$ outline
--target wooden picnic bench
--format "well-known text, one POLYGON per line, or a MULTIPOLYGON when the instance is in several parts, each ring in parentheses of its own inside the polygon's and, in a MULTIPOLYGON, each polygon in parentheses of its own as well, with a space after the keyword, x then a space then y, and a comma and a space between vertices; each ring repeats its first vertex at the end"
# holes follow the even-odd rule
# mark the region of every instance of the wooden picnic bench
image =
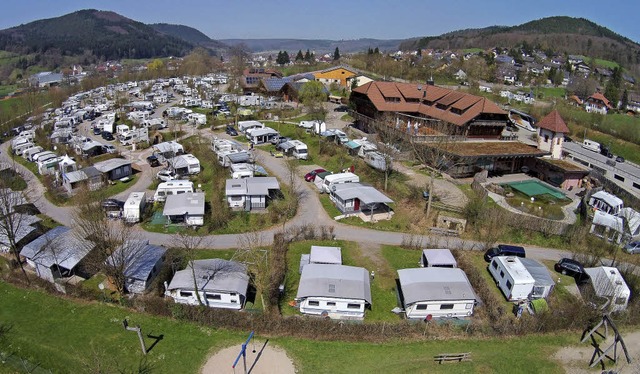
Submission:
POLYGON ((470 351, 465 353, 451 353, 439 354, 435 356, 434 355, 434 360, 440 363, 441 364, 444 362, 454 362, 471 361, 471 355, 470 351))

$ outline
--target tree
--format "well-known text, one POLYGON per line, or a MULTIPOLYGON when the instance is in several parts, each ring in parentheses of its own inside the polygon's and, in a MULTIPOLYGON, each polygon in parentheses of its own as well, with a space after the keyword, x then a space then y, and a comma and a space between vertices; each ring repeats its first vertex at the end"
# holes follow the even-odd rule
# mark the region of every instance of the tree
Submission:
POLYGON ((405 135, 393 126, 394 120, 393 116, 390 114, 385 114, 380 121, 376 122, 375 129, 377 137, 377 146, 378 152, 384 157, 384 164, 381 171, 384 173, 384 191, 387 191, 388 187, 388 180, 393 171, 393 157, 397 154, 401 144, 405 139, 405 135))
POLYGON ((626 110, 629 102, 627 89, 625 89, 622 96, 621 101, 621 108, 622 110, 626 110))
POLYGON ((304 60, 304 56, 301 50, 299 50, 295 58, 295 61, 298 62, 302 62, 304 60))
MULTIPOLYGON (((194 288, 197 300, 199 305, 205 305, 200 296, 197 276, 193 260, 196 260, 197 256, 196 252, 199 248, 203 248, 209 242, 205 242, 205 237, 194 235, 195 234, 192 230, 187 228, 187 229, 179 231, 173 235, 172 240, 173 247, 181 250, 187 262, 187 266, 191 269, 192 277, 194 284, 194 288)), ((220 270, 222 269, 217 269, 216 272, 220 270)))
POLYGON ((304 60, 309 63, 312 63, 314 60, 314 54, 310 53, 309 49, 308 48, 305 54, 304 59, 304 60))
POLYGON ((622 73, 620 68, 616 67, 613 71, 613 75, 607 84, 605 88, 604 96, 609 99, 612 105, 617 108, 620 97, 620 91, 622 80, 622 73))
POLYGON ((120 295, 125 294, 128 271, 143 255, 148 241, 138 239, 132 231, 132 226, 127 226, 121 222, 112 221, 110 225, 105 229, 110 230, 115 230, 114 235, 118 236, 119 245, 111 251, 110 255, 107 257, 103 271, 117 291, 120 295))
POLYGON ((379 48, 377 47, 375 48, 373 53, 376 55, 380 54, 379 48))
POLYGON ((327 101, 327 95, 323 84, 317 81, 310 81, 303 84, 299 92, 299 99, 305 106, 309 114, 311 114, 316 120, 322 119, 323 121, 326 114, 323 103, 327 101))
POLYGON ((285 51, 279 51, 276 61, 277 64, 280 65, 285 65, 290 63, 290 59, 288 53, 285 51))
POLYGON ((340 54, 339 49, 340 48, 336 47, 333 55, 333 60, 336 61, 340 59, 340 54))
POLYGON ((237 242, 237 249, 232 257, 231 261, 236 261, 246 265, 248 269, 250 277, 257 290, 257 292, 260 296, 263 307, 266 313, 271 311, 270 304, 265 303, 264 294, 268 289, 270 279, 269 272, 269 251, 264 248, 264 242, 261 232, 254 231, 250 231, 239 236, 237 242))
MULTIPOLYGON (((31 224, 35 223, 34 216, 18 212, 17 208, 27 203, 22 191, 13 191, 10 187, 9 180, 5 177, 0 180, 0 235, 5 237, 3 245, 8 247, 9 251, 20 268, 25 279, 29 284, 29 279, 22 263, 18 246, 18 242, 22 239, 23 235, 28 231, 31 224)), ((4 170, 11 170, 15 173, 15 169, 8 168, 4 170)))

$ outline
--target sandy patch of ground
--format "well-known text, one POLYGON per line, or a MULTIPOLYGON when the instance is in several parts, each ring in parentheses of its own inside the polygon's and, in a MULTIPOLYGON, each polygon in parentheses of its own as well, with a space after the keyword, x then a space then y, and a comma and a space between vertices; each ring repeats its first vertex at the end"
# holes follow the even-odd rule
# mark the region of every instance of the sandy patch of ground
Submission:
MULTIPOLYGON (((589 367, 589 363, 594 352, 594 349, 590 341, 578 346, 564 347, 554 354, 553 358, 560 363, 568 374, 588 374, 597 372, 602 368, 599 364, 591 370, 589 367)), ((605 357, 605 369, 617 371, 619 373, 640 373, 640 331, 629 333, 623 333, 622 337, 632 359, 631 365, 627 363, 621 346, 618 343, 618 362, 616 365, 605 357)), ((607 348, 613 340, 612 331, 609 331, 609 337, 606 342, 602 343, 599 347, 603 350, 607 348)), ((609 357, 613 357, 613 350, 608 353, 609 357)))
MULTIPOLYGON (((257 374, 292 374, 296 373, 295 366, 284 350, 274 346, 267 341, 265 342, 255 342, 255 347, 253 341, 248 345, 246 351, 246 368, 248 373, 257 374)), ((244 373, 244 367, 242 358, 237 362, 236 369, 232 368, 233 363, 240 352, 242 344, 238 344, 221 350, 210 357, 201 370, 201 374, 238 373, 236 374, 244 373)))

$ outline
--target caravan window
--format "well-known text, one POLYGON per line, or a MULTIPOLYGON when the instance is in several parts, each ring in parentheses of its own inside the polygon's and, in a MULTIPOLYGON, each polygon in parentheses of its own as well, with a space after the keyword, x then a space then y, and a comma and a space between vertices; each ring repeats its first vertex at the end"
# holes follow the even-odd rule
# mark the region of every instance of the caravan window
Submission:
POLYGON ((617 297, 615 300, 615 304, 620 305, 622 304, 623 305, 625 304, 627 299, 624 297, 617 297))
POLYGON ((493 261, 492 265, 494 269, 497 269, 498 266, 496 261, 493 261))
POLYGON ((310 306, 319 306, 319 301, 309 301, 308 304, 310 306))
POLYGON ((326 305, 329 306, 336 306, 336 303, 334 302, 327 302, 326 305))
POLYGON ((180 190, 175 193, 177 194, 183 194, 187 192, 185 191, 180 190))
POLYGON ((440 306, 440 310, 449 310, 454 308, 454 304, 441 304, 440 306))
POLYGON ((473 306, 473 304, 471 303, 467 303, 465 306, 466 309, 471 309, 473 306))
POLYGON ((221 300, 221 295, 219 294, 206 294, 207 301, 208 300, 221 300))
POLYGON ((511 290, 513 286, 510 281, 511 280, 507 280, 506 285, 509 290, 511 290))
POLYGON ((180 297, 191 297, 193 296, 193 292, 187 291, 180 291, 180 294, 179 292, 180 297))
POLYGON ((504 278, 504 273, 501 269, 500 273, 500 277, 503 278, 504 278))
POLYGON ((347 308, 350 309, 360 309, 360 304, 347 304, 347 308))
POLYGON ((165 196, 165 192, 163 191, 159 191, 157 192, 158 196, 165 196))
POLYGON ((428 304, 419 304, 416 306, 416 310, 426 310, 428 306, 428 304))

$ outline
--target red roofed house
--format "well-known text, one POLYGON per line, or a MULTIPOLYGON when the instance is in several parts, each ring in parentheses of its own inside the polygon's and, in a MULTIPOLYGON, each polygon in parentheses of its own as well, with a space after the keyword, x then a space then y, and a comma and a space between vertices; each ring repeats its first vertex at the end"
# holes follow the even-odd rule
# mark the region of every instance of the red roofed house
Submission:
POLYGON ((585 110, 590 113, 591 112, 595 112, 601 114, 606 115, 609 109, 613 109, 613 107, 608 99, 604 95, 599 92, 596 92, 589 97, 585 101, 585 110))
POLYGON ((456 135, 468 138, 499 139, 501 134, 507 123, 508 119, 507 113, 500 108, 493 102, 483 97, 469 94, 432 85, 372 81, 354 89, 349 100, 355 104, 357 118, 366 128, 369 122, 380 120, 387 113, 397 115, 398 121, 395 125, 402 129, 407 129, 411 126, 412 135, 440 133, 440 135, 456 135))
POLYGON ((561 117, 557 110, 554 110, 537 123, 538 129, 538 149, 549 152, 552 159, 560 159, 562 155, 562 147, 564 139, 564 134, 569 133, 569 129, 561 117))

